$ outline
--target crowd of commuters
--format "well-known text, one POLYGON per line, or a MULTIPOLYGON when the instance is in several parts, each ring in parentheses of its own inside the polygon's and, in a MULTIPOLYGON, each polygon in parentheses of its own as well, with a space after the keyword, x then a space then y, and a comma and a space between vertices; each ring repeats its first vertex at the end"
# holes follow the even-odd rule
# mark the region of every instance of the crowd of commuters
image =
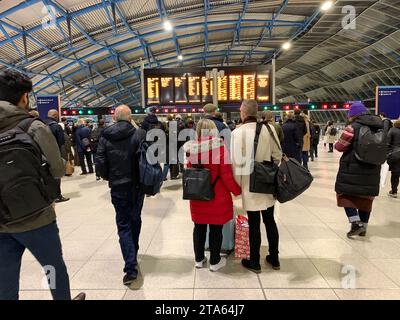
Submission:
MULTIPOLYGON (((234 219, 233 196, 241 198, 243 211, 247 213, 249 228, 250 257, 241 261, 243 267, 256 273, 261 273, 261 218, 266 229, 269 253, 263 260, 275 270, 280 270, 279 249, 279 232, 274 216, 276 200, 275 195, 250 192, 250 175, 253 162, 267 162, 279 165, 284 154, 294 159, 308 169, 309 157, 313 162, 318 156, 318 146, 323 129, 300 110, 287 113, 281 124, 275 123, 272 111, 266 111, 259 117, 257 101, 245 99, 240 106, 240 122, 225 121, 214 104, 205 104, 202 119, 196 123, 190 118, 184 120, 180 115, 169 115, 166 122, 162 122, 151 109, 140 125, 133 121, 130 107, 124 105, 116 107, 113 125, 106 126, 102 119, 94 129, 85 119, 79 119, 75 125, 68 124, 65 118, 60 121, 57 110, 49 110, 47 119, 41 121, 36 113, 29 111, 29 94, 32 90, 32 82, 25 76, 13 71, 7 71, 0 74, 0 134, 4 135, 3 144, 11 137, 22 135, 25 143, 37 147, 42 167, 49 167, 49 176, 54 182, 54 195, 49 193, 47 206, 11 221, 4 220, 4 205, 0 206, 0 299, 18 299, 20 271, 23 252, 28 248, 43 267, 54 266, 57 286, 49 286, 54 299, 71 299, 68 272, 62 256, 62 247, 57 226, 54 202, 63 202, 69 200, 61 194, 61 177, 65 175, 65 164, 73 159, 75 165, 80 165, 82 175, 96 173, 96 179, 108 181, 112 201, 115 211, 117 228, 122 255, 125 263, 123 283, 129 287, 138 277, 138 261, 139 241, 142 223, 141 214, 146 195, 140 181, 140 150, 144 143, 158 143, 161 136, 150 141, 148 137, 154 130, 165 135, 166 139, 159 153, 163 166, 162 179, 178 179, 185 169, 200 166, 209 170, 214 196, 210 201, 190 200, 190 212, 194 224, 193 241, 195 268, 204 268, 207 264, 205 249, 209 228, 210 271, 216 272, 227 264, 227 259, 220 254, 224 235, 223 230, 225 225, 234 219), (170 137, 180 137, 172 147, 170 137), (258 147, 254 151, 253 144, 256 138, 258 147)), ((358 150, 360 142, 365 138, 364 132, 380 133, 391 157, 390 167, 392 188, 388 196, 397 198, 400 172, 400 160, 395 160, 400 146, 400 120, 395 122, 392 129, 390 121, 371 114, 362 103, 353 103, 348 113, 348 125, 340 136, 333 123, 329 122, 325 130, 325 143, 329 144, 329 152, 343 152, 336 181, 337 206, 343 208, 351 225, 348 237, 365 236, 375 197, 379 196, 381 163, 367 163, 358 150)), ((74 299, 85 300, 85 294, 81 293, 74 299)), ((17 215, 11 210, 7 218, 17 215)))

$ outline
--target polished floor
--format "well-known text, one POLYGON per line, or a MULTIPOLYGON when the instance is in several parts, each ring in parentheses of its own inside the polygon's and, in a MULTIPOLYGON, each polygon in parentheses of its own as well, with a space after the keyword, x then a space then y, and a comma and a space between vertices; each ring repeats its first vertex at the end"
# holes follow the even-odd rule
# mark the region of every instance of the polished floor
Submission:
MULTIPOLYGON (((352 240, 345 238, 349 225, 342 209, 336 208, 334 184, 340 154, 328 154, 322 146, 319 158, 310 164, 310 169, 316 180, 307 192, 294 201, 283 205, 277 205, 276 216, 280 232, 281 270, 276 272, 264 264, 261 274, 257 275, 242 268, 238 259, 229 258, 227 267, 216 273, 211 273, 207 269, 195 270, 193 265, 192 226, 187 202, 181 199, 181 190, 178 181, 168 181, 158 196, 146 199, 143 214, 143 226, 140 244, 140 263, 141 275, 136 284, 129 289, 122 285, 123 265, 114 220, 114 212, 106 182, 96 182, 94 176, 79 176, 80 169, 73 177, 63 179, 63 194, 71 198, 69 202, 57 205, 58 222, 62 239, 64 254, 70 277, 73 294, 86 290, 88 299, 177 299, 181 300, 204 299, 400 299, 400 200, 387 198, 388 184, 382 191, 375 203, 367 238, 352 240)), ((50 293, 43 286, 43 276, 40 266, 30 254, 25 253, 21 275, 21 299, 51 299, 50 293)), ((267 252, 265 230, 263 230, 263 256, 267 252)))

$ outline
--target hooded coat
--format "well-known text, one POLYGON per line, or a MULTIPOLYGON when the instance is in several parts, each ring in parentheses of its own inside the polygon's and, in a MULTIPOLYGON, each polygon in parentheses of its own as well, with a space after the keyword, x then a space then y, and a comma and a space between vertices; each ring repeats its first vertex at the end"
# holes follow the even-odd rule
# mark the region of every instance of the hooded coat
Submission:
POLYGON ((240 186, 236 183, 233 176, 232 167, 229 163, 229 154, 224 144, 219 138, 206 137, 199 141, 190 141, 185 144, 185 148, 188 158, 188 166, 189 168, 196 164, 203 164, 204 168, 209 169, 211 174, 211 181, 214 182, 219 177, 214 187, 215 198, 210 201, 190 201, 190 208, 193 222, 197 224, 201 224, 224 225, 233 218, 233 203, 231 193, 237 196, 241 194, 240 186))
POLYGON ((374 197, 379 195, 380 174, 381 166, 377 165, 367 164, 360 161, 355 157, 355 146, 358 142, 360 130, 362 126, 369 126, 372 130, 383 129, 384 125, 382 120, 378 116, 367 114, 358 117, 351 124, 354 130, 354 138, 351 144, 341 157, 339 170, 337 176, 335 189, 338 194, 362 197, 374 197))
MULTIPOLYGON (((56 178, 61 178, 65 173, 65 163, 61 157, 59 148, 55 138, 47 125, 38 120, 32 122, 32 124, 28 130, 28 133, 38 145, 41 150, 44 157, 49 165, 51 174, 56 178)), ((56 219, 55 209, 52 205, 41 213, 25 220, 17 223, 6 226, 0 225, 0 233, 17 233, 29 231, 37 229, 53 223, 56 219)), ((28 111, 20 108, 5 101, 0 101, 0 133, 7 131, 15 127, 23 120, 30 117, 28 111)))
POLYGON ((121 186, 131 185, 138 186, 139 182, 139 170, 137 154, 138 149, 145 136, 145 132, 140 129, 136 130, 130 122, 126 121, 120 121, 105 129, 99 141, 96 156, 96 166, 101 177, 109 182, 109 187, 113 188, 121 186))

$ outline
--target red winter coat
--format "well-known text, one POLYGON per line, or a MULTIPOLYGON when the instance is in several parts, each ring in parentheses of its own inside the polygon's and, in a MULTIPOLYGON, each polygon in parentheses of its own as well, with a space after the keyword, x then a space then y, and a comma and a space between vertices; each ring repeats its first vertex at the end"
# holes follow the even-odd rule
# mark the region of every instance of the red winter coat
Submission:
POLYGON ((229 152, 219 138, 203 137, 201 141, 190 141, 187 152, 188 156, 188 167, 192 167, 192 163, 201 163, 206 168, 210 170, 211 176, 211 181, 215 181, 218 175, 219 178, 214 188, 215 198, 210 201, 190 201, 190 208, 193 222, 197 224, 204 224, 223 225, 233 218, 233 205, 231 193, 237 196, 241 194, 241 188, 235 181, 233 177, 232 168, 228 161, 229 157, 229 152), (226 153, 227 159, 224 160, 226 153))

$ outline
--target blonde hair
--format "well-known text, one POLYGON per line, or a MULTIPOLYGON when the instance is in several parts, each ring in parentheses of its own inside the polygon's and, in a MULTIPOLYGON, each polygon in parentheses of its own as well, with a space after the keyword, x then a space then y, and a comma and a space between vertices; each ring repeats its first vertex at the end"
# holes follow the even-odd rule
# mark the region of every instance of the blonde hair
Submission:
POLYGON ((212 120, 206 119, 201 119, 198 123, 196 129, 196 133, 198 138, 202 137, 203 136, 209 136, 218 137, 218 130, 215 124, 212 120))
POLYGON ((79 118, 77 121, 77 125, 79 126, 80 125, 84 125, 85 124, 85 120, 83 118, 79 118))

